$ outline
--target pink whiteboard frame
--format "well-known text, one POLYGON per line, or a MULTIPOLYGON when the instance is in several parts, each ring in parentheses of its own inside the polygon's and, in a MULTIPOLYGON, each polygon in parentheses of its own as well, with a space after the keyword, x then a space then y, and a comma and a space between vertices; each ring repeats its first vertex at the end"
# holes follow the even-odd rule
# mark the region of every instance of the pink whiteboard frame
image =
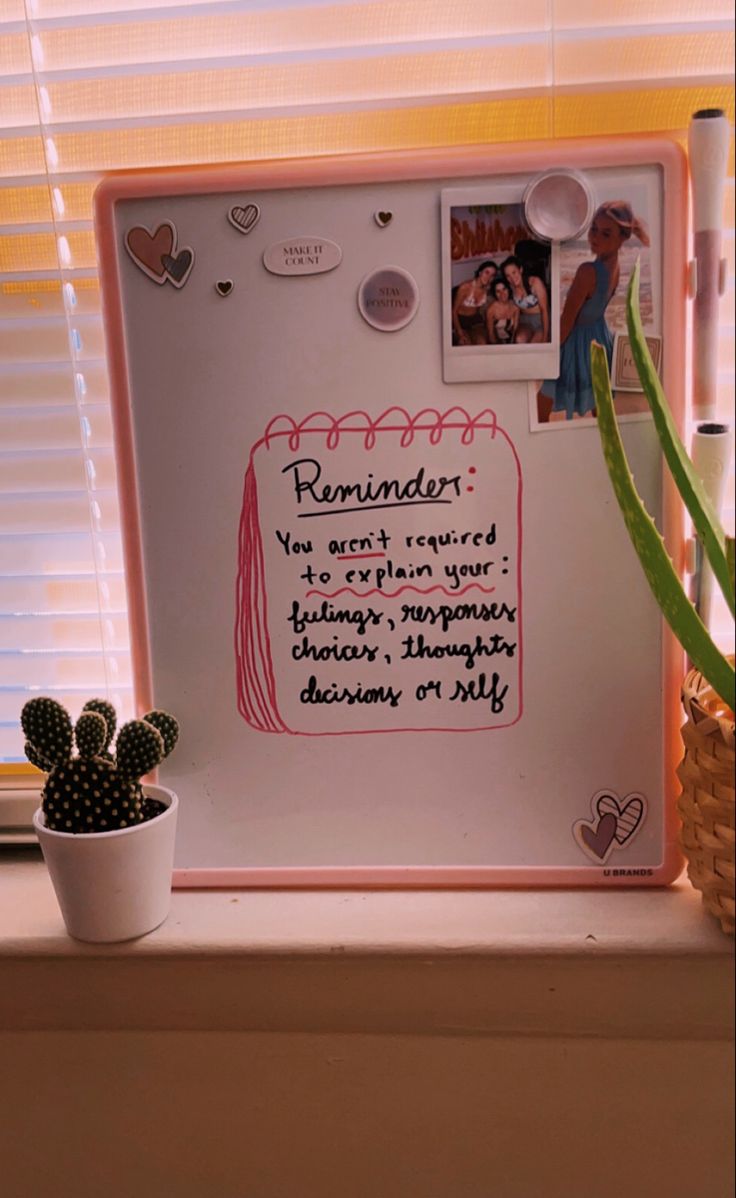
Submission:
MULTIPOLYGON (((581 169, 657 165, 663 170, 664 216, 663 297, 677 297, 663 304, 663 332, 667 348, 663 373, 664 387, 679 427, 684 426, 688 188, 687 159, 677 142, 651 137, 527 143, 518 151, 481 146, 309 159, 112 175, 96 188, 94 206, 103 310, 106 333, 128 599, 136 709, 141 713, 153 705, 152 679, 131 409, 125 353, 124 322, 115 238, 114 209, 118 201, 146 196, 206 194, 243 189, 282 189, 437 178, 442 179, 539 172, 560 165, 580 165, 581 169)), ((676 767, 681 757, 679 686, 684 672, 683 654, 665 626, 663 633, 663 702, 665 706, 663 760, 665 783, 663 863, 645 878, 606 877, 600 866, 512 868, 479 866, 192 868, 174 869, 173 886, 180 888, 456 888, 663 886, 675 880, 682 870, 675 809, 676 767)), ((676 566, 682 570, 685 551, 682 507, 675 487, 665 470, 663 492, 664 538, 676 566)))

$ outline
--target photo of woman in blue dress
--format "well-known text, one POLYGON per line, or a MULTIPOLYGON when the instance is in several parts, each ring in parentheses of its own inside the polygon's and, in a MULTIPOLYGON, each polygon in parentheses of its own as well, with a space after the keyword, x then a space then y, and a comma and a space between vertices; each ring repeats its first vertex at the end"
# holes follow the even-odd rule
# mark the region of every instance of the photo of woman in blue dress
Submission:
POLYGON ((595 260, 584 262, 578 267, 566 297, 560 320, 560 371, 558 379, 544 381, 538 395, 538 416, 540 423, 579 418, 596 414, 591 378, 590 349, 592 342, 596 341, 605 347, 611 366, 614 338, 605 318, 606 310, 618 287, 620 275, 619 253, 623 244, 635 236, 643 246, 649 246, 650 241, 644 222, 635 216, 629 203, 621 200, 602 203, 595 212, 588 234, 588 242, 595 260))

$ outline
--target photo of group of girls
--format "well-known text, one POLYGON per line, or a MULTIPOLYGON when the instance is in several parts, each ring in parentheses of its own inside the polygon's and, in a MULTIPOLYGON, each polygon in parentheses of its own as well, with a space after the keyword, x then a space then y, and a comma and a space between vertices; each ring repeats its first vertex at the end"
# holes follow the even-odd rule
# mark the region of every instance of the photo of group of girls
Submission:
MULTIPOLYGON (((501 247, 492 255, 452 263, 452 345, 458 347, 495 347, 549 343, 551 339, 550 285, 549 276, 550 246, 533 239, 524 227, 521 205, 516 204, 494 206, 491 233, 476 235, 467 248, 477 248, 479 241, 487 249, 501 247)), ((470 215, 476 219, 472 229, 485 231, 487 226, 472 209, 452 209, 454 228, 468 231, 470 215)), ((464 247, 459 233, 454 242, 457 249, 464 247)))

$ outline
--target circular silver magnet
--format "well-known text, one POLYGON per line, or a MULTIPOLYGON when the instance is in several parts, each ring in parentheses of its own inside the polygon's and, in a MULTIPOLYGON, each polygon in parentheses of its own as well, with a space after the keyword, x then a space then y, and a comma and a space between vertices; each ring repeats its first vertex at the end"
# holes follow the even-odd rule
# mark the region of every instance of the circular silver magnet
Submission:
POLYGON ((580 236, 588 227, 592 219, 594 208, 594 199, 591 187, 584 175, 571 169, 559 168, 544 172, 531 180, 524 191, 523 202, 526 221, 532 233, 541 240, 553 242, 570 241, 580 236))

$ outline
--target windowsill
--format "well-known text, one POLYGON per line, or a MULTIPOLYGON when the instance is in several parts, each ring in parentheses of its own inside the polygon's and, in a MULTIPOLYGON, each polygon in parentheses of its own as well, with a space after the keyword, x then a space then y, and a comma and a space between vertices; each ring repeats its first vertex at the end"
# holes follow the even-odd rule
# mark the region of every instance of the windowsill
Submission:
POLYGON ((636 1038, 719 1039, 733 1036, 733 940, 724 936, 686 880, 661 890, 587 891, 174 891, 168 921, 149 936, 125 944, 92 946, 67 937, 46 870, 35 849, 9 849, 0 862, 0 1026, 7 1030, 308 1030, 631 1037, 636 1038))

